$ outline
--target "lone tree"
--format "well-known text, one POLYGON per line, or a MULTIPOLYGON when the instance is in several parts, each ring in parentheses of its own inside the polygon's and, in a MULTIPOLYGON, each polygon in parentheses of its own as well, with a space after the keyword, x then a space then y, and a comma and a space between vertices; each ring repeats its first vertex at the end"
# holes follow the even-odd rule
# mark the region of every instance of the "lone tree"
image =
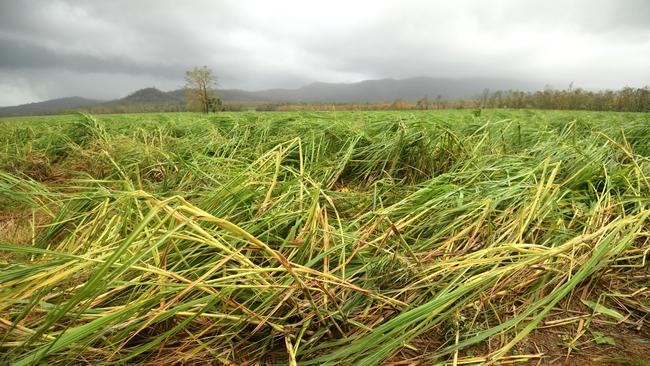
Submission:
POLYGON ((222 110, 222 101, 216 94, 217 78, 207 66, 195 67, 193 69, 186 71, 185 80, 185 93, 189 110, 200 111, 205 113, 222 110))

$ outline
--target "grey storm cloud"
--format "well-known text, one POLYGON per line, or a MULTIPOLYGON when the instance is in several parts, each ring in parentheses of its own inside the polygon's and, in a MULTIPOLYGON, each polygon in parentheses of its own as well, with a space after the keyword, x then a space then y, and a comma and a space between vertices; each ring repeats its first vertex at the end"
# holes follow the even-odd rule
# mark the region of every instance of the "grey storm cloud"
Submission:
POLYGON ((378 1, 247 1, 125 1, 24 0, 0 2, 0 106, 74 95, 105 99, 118 97, 142 87, 155 86, 165 90, 182 87, 184 71, 192 66, 206 65, 214 69, 222 87, 252 89, 300 86, 313 81, 352 82, 370 78, 427 76, 442 77, 507 77, 564 87, 570 82, 589 88, 615 88, 650 84, 650 0, 613 0, 539 1, 517 0, 485 1, 471 0, 447 1, 404 0, 378 1))
POLYGON ((165 65, 154 62, 133 60, 127 55, 108 55, 104 56, 74 52, 66 52, 40 46, 27 41, 21 41, 5 39, 0 39, 0 49, 11 51, 0 54, 0 68, 7 69, 32 69, 55 68, 82 73, 91 73, 99 71, 110 73, 139 74, 147 74, 175 78, 182 72, 182 68, 176 65, 165 65))

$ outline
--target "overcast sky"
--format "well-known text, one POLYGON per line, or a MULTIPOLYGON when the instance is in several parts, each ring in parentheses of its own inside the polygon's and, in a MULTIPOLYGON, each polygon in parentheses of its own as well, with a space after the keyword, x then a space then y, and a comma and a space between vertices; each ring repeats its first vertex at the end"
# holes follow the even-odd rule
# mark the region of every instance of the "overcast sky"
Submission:
POLYGON ((223 88, 259 89, 280 87, 293 88, 315 81, 350 82, 373 78, 426 76, 441 77, 504 77, 537 82, 563 88, 572 81, 578 86, 589 88, 613 88, 650 85, 650 0, 595 0, 411 1, 407 0, 387 1, 246 1, 60 1, 0 0, 0 105, 10 105, 73 95, 105 99, 120 97, 140 88, 154 86, 166 91, 182 87, 184 70, 195 65, 207 65, 215 71, 223 88))

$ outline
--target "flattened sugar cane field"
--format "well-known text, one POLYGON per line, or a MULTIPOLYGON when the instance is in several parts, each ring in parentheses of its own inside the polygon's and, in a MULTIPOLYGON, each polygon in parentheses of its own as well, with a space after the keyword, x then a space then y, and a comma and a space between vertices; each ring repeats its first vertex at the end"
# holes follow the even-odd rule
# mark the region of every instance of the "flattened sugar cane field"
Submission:
POLYGON ((0 364, 79 364, 370 365, 455 364, 563 362, 586 352, 593 362, 641 362, 649 356, 650 273, 647 260, 650 250, 650 114, 642 113, 586 112, 525 110, 441 111, 232 113, 213 114, 174 113, 114 115, 83 114, 0 119, 0 364))

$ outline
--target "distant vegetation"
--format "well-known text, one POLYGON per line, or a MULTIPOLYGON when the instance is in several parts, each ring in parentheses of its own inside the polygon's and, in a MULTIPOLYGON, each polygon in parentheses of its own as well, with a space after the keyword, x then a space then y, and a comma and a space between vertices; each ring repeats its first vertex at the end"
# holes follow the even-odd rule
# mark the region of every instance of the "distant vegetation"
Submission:
POLYGON ((0 119, 0 365, 176 365, 312 365, 555 364, 643 364, 650 353, 650 302, 648 262, 650 240, 650 126, 647 113, 486 110, 468 111, 232 113, 209 114, 189 113, 91 116, 82 115, 0 119))
POLYGON ((201 86, 192 86, 188 84, 188 88, 165 92, 152 88, 139 90, 124 98, 106 102, 91 101, 81 98, 67 98, 15 107, 0 108, 0 116, 66 113, 73 109, 96 113, 178 112, 183 111, 252 111, 279 111, 386 110, 496 108, 576 110, 650 112, 650 88, 626 88, 616 91, 588 91, 580 88, 563 90, 525 91, 514 89, 482 89, 486 85, 497 87, 519 86, 532 88, 532 86, 507 80, 414 78, 400 80, 386 79, 347 84, 314 83, 298 89, 276 89, 254 92, 240 90, 222 89, 217 92, 214 84, 210 86, 207 94, 200 92, 201 86))
POLYGON ((477 105, 486 108, 522 108, 568 110, 618 111, 619 112, 650 112, 650 88, 626 88, 616 91, 589 91, 581 89, 555 90, 549 90, 532 92, 512 91, 499 91, 491 92, 487 90, 478 98, 477 105))

